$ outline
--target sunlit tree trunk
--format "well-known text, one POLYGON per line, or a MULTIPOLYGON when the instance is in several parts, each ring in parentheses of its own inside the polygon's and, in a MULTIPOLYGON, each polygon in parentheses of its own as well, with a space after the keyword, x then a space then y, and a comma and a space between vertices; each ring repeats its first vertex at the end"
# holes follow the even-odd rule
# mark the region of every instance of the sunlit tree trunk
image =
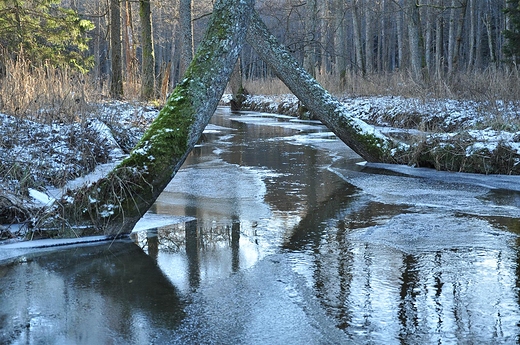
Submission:
POLYGON ((135 56, 135 47, 132 16, 131 5, 130 0, 125 0, 124 3, 124 29, 123 33, 124 43, 125 58, 126 74, 126 81, 130 84, 134 84, 136 75, 135 68, 136 57, 135 56))
POLYGON ((151 16, 151 9, 150 0, 140 0, 140 11, 139 11, 141 22, 141 32, 142 54, 141 96, 142 100, 150 100, 154 98, 155 94, 155 63, 153 47, 152 25, 151 16))
POLYGON ((104 178, 93 184, 72 192, 57 202, 55 212, 39 222, 38 226, 45 227, 62 226, 63 230, 74 229, 69 235, 81 235, 81 226, 90 226, 94 228, 93 232, 111 235, 130 232, 136 223, 152 205, 163 190, 175 175, 198 140, 214 112, 226 86, 241 49, 254 5, 254 0, 219 0, 215 5, 210 24, 193 60, 185 74, 185 78, 175 89, 168 99, 166 104, 129 156, 104 178))
POLYGON ((121 13, 119 0, 110 0, 110 34, 111 68, 110 77, 111 75, 110 92, 111 97, 118 99, 123 97, 123 92, 122 60, 121 28, 121 20, 120 15, 121 13))

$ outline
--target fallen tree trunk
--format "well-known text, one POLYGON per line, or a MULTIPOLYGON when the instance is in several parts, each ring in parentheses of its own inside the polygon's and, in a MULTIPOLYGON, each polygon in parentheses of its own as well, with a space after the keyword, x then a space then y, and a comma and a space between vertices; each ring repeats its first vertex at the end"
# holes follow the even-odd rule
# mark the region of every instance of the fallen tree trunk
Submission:
POLYGON ((254 0, 221 0, 216 2, 209 27, 201 44, 182 81, 175 89, 150 127, 128 157, 106 176, 90 186, 71 191, 55 204, 54 209, 36 224, 37 228, 55 229, 62 236, 79 236, 97 233, 112 235, 130 232, 138 221, 148 210, 182 165, 196 143, 217 107, 234 67, 243 44, 254 5, 254 0))
POLYGON ((299 64, 278 42, 276 38, 270 33, 258 14, 254 12, 247 36, 248 42, 260 57, 274 72, 315 117, 321 121, 344 142, 364 159, 371 162, 394 162, 392 153, 400 145, 363 121, 348 115, 343 105, 333 96, 328 92, 308 73, 299 64))

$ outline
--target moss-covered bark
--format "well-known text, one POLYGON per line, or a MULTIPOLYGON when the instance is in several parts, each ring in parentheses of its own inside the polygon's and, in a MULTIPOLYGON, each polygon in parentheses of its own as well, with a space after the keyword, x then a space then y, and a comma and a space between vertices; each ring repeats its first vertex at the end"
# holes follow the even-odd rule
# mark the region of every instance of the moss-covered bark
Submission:
POLYGON ((42 227, 55 227, 63 235, 84 235, 83 229, 89 229, 88 233, 100 233, 115 235, 131 231, 135 224, 154 202, 179 169, 198 140, 214 112, 227 84, 243 43, 254 4, 254 0, 219 0, 215 5, 210 25, 200 46, 182 81, 176 88, 154 122, 128 157, 104 178, 93 185, 71 192, 58 203, 53 213, 37 224, 42 227))
POLYGON ((256 12, 252 18, 247 37, 248 42, 262 59, 273 69, 275 73, 298 98, 313 115, 322 122, 352 149, 366 160, 371 162, 392 161, 391 152, 398 144, 362 121, 350 116, 339 101, 329 93, 309 74, 297 62, 278 42, 276 38, 268 32, 268 30, 256 12))

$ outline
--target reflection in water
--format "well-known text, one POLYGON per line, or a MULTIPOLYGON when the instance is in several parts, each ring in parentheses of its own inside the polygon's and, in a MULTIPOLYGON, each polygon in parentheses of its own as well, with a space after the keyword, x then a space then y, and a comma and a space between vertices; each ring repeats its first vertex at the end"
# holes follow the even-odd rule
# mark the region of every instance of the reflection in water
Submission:
POLYGON ((240 268, 240 258, 239 251, 240 247, 239 243, 240 237, 240 223, 238 218, 235 215, 232 219, 231 234, 232 268, 232 272, 237 272, 240 268))
POLYGON ((400 331, 399 338, 402 342, 408 339, 412 339, 412 337, 420 335, 419 328, 417 304, 417 298, 420 293, 419 278, 418 276, 419 272, 417 265, 418 263, 416 259, 413 255, 405 255, 403 259, 404 266, 402 272, 400 294, 400 299, 398 316, 402 327, 400 331))
POLYGON ((9 266, 0 266, 0 314, 0 342, 37 343, 109 343, 175 343, 186 344, 235 343, 283 344, 317 343, 391 344, 520 343, 520 247, 518 218, 511 216, 517 212, 518 196, 503 191, 491 192, 482 186, 461 186, 438 179, 416 178, 353 166, 354 160, 338 142, 318 136, 324 127, 302 133, 290 128, 243 124, 257 120, 219 112, 211 121, 226 128, 219 133, 208 133, 152 209, 158 214, 194 217, 194 221, 134 233, 134 242, 63 250, 9 266))
MULTIPOLYGON (((474 190, 435 182, 427 186, 436 193, 429 201, 420 201, 421 195, 417 191, 411 204, 400 202, 396 204, 381 202, 383 195, 374 199, 329 171, 330 157, 311 145, 298 145, 290 140, 291 130, 257 126, 249 127, 238 126, 242 130, 247 129, 247 138, 241 132, 225 138, 217 156, 225 162, 217 168, 208 163, 214 150, 203 149, 207 154, 191 161, 189 166, 204 170, 206 180, 191 170, 189 181, 181 180, 170 189, 183 191, 163 200, 164 205, 192 205, 193 209, 184 208, 185 214, 216 223, 206 230, 214 231, 216 226, 224 226, 230 229, 228 249, 231 257, 226 262, 228 272, 236 272, 241 266, 239 258, 249 249, 242 247, 244 237, 251 249, 268 237, 273 245, 278 240, 269 237, 273 231, 282 231, 280 247, 291 260, 296 271, 305 277, 329 315, 335 319, 336 326, 341 329, 356 343, 507 343, 517 340, 519 332, 516 319, 520 319, 518 283, 518 245, 512 245, 509 235, 490 230, 488 220, 478 221, 479 217, 447 213, 444 208, 436 209, 434 203, 445 205, 451 189, 455 199, 461 199, 468 205, 479 197, 474 190), (248 172, 259 172, 262 182, 244 181, 243 171, 228 183, 233 170, 244 166, 251 167, 248 172), (269 209, 255 212, 262 207, 251 196, 256 189, 248 189, 248 185, 256 185, 269 209), (214 189, 224 185, 228 187, 217 203, 212 201, 214 189), (211 193, 203 189, 204 183, 210 184, 211 193), (418 202, 424 202, 426 208, 418 208, 418 202), (225 215, 224 209, 234 210, 225 215), (192 189, 182 188, 189 183, 192 189)), ((389 196, 406 195, 408 177, 390 173, 392 183, 405 190, 389 190, 389 196)), ((377 171, 358 173, 356 169, 344 168, 356 177, 374 176, 370 191, 377 191, 377 171)), ((505 198, 502 193, 497 203, 506 204, 515 200, 505 198)), ((503 223, 505 218, 497 217, 489 222, 503 223)), ((222 117, 216 123, 229 126, 222 117)), ((426 185, 428 180, 414 180, 426 185)), ((261 244, 253 250, 263 250, 261 244)), ((486 197, 494 198, 490 192, 486 197)))
POLYGON ((118 343, 137 344, 148 343, 162 333, 175 329, 184 316, 183 303, 179 298, 177 290, 164 275, 151 258, 131 242, 116 242, 107 244, 86 246, 45 253, 35 256, 25 263, 3 267, 6 271, 0 283, 0 303, 2 307, 0 311, 0 343, 5 344, 17 343, 38 344, 99 344, 118 343))
POLYGON ((199 250, 199 240, 197 222, 196 220, 185 224, 185 242, 186 254, 188 262, 188 267, 189 285, 192 290, 195 290, 199 286, 200 282, 200 273, 199 250))

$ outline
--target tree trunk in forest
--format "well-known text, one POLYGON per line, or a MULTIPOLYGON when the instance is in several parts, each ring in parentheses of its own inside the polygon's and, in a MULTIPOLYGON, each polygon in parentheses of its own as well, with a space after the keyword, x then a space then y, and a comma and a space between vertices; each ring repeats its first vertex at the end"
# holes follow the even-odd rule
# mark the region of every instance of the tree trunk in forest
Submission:
POLYGON ((455 54, 456 42, 455 43, 456 37, 456 24, 457 10, 458 8, 456 2, 458 0, 451 0, 451 7, 449 20, 448 33, 448 57, 447 55, 448 63, 448 75, 451 77, 454 71, 454 64, 456 60, 455 54))
POLYGON ((111 59, 111 70, 110 74, 111 78, 110 87, 110 94, 112 98, 118 99, 122 98, 123 94, 122 62, 121 26, 121 20, 120 15, 121 13, 119 0, 110 0, 110 37, 111 59))
POLYGON ((428 0, 427 5, 424 9, 424 15, 423 15, 425 23, 425 29, 424 38, 425 42, 424 53, 427 76, 431 75, 432 71, 432 33, 433 27, 432 22, 431 7, 430 0, 428 0))
POLYGON ((443 19, 441 15, 437 15, 436 23, 435 54, 435 70, 436 78, 440 79, 443 75, 444 70, 443 53, 443 31, 444 27, 443 23, 443 19))
POLYGON ((475 64, 475 39, 476 23, 477 19, 475 13, 476 13, 475 6, 475 0, 469 0, 469 9, 470 23, 469 42, 469 46, 468 48, 469 54, 467 66, 467 70, 470 71, 472 70, 475 64))
POLYGON ((142 55, 141 98, 144 100, 150 100, 154 98, 155 94, 155 63, 153 47, 151 13, 150 0, 140 0, 140 11, 139 11, 141 22, 142 55))
POLYGON ((239 58, 234 68, 230 78, 229 85, 231 89, 232 97, 230 102, 230 106, 232 111, 238 111, 242 109, 242 105, 246 98, 247 92, 243 85, 242 71, 241 64, 241 59, 239 58))
POLYGON ((306 71, 316 78, 316 65, 317 33, 318 9, 316 0, 308 0, 306 3, 306 7, 307 15, 305 24, 306 32, 306 36, 304 52, 304 64, 306 71))
POLYGON ((463 0, 465 1, 460 1, 459 6, 461 6, 460 15, 457 22, 457 27, 455 37, 455 45, 453 55, 454 60, 453 63, 453 67, 456 71, 459 67, 459 61, 461 53, 460 51, 463 38, 462 36, 463 30, 466 14, 467 0, 463 0))
POLYGON ((198 140, 214 112, 227 84, 243 44, 254 4, 254 0, 221 0, 216 2, 209 26, 196 54, 183 79, 170 96, 166 104, 130 155, 104 178, 91 185, 73 191, 55 204, 55 209, 46 219, 42 218, 37 226, 45 228, 61 227, 62 235, 86 235, 87 231, 81 232, 81 226, 91 226, 90 233, 102 233, 112 235, 130 232, 136 223, 152 205, 163 190, 175 175, 198 140))
POLYGON ((368 74, 372 73, 373 69, 374 57, 373 59, 374 53, 374 44, 372 22, 372 8, 366 8, 365 23, 365 62, 365 70, 368 74))
POLYGON ((247 37, 248 42, 258 54, 285 84, 298 98, 316 118, 320 120, 354 151, 368 161, 374 162, 389 161, 391 156, 390 152, 397 144, 372 127, 360 120, 349 116, 344 107, 337 99, 320 86, 279 43, 275 37, 268 32, 267 28, 257 13, 253 13, 247 37))
POLYGON ((408 0, 406 13, 407 17, 409 42, 410 52, 410 60, 412 76, 412 79, 417 82, 421 82, 422 80, 421 66, 422 62, 421 56, 420 41, 420 35, 419 30, 420 22, 419 9, 416 3, 416 0, 408 0))
POLYGON ((346 76, 347 60, 346 56, 347 52, 346 45, 347 35, 347 31, 346 24, 344 19, 345 15, 344 2, 343 0, 336 0, 335 7, 336 11, 335 18, 335 26, 337 29, 337 35, 335 35, 336 64, 336 71, 339 77, 340 90, 344 91, 346 84, 346 76))
POLYGON ((137 60, 135 56, 135 49, 134 36, 132 15, 131 8, 131 4, 129 0, 125 0, 124 3, 124 29, 123 33, 124 41, 125 60, 126 72, 126 78, 127 84, 134 85, 137 74, 135 70, 135 64, 137 60))
POLYGON ((354 41, 355 57, 355 61, 357 72, 361 72, 363 75, 365 72, 363 65, 362 40, 361 39, 361 26, 359 17, 358 12, 358 0, 353 0, 352 3, 353 8, 352 9, 353 31, 354 41))
POLYGON ((192 8, 192 4, 191 0, 180 0, 179 8, 180 26, 182 40, 181 63, 180 71, 181 77, 187 69, 193 57, 193 41, 192 14, 191 15, 192 8))
MULTIPOLYGON (((403 17, 403 13, 399 12, 397 16, 396 30, 397 40, 398 61, 398 65, 397 67, 401 70, 407 65, 407 61, 405 61, 405 56, 406 58, 405 52, 404 45, 405 47, 404 40, 403 17)), ((404 7, 403 0, 399 0, 399 4, 400 8, 404 7)))

